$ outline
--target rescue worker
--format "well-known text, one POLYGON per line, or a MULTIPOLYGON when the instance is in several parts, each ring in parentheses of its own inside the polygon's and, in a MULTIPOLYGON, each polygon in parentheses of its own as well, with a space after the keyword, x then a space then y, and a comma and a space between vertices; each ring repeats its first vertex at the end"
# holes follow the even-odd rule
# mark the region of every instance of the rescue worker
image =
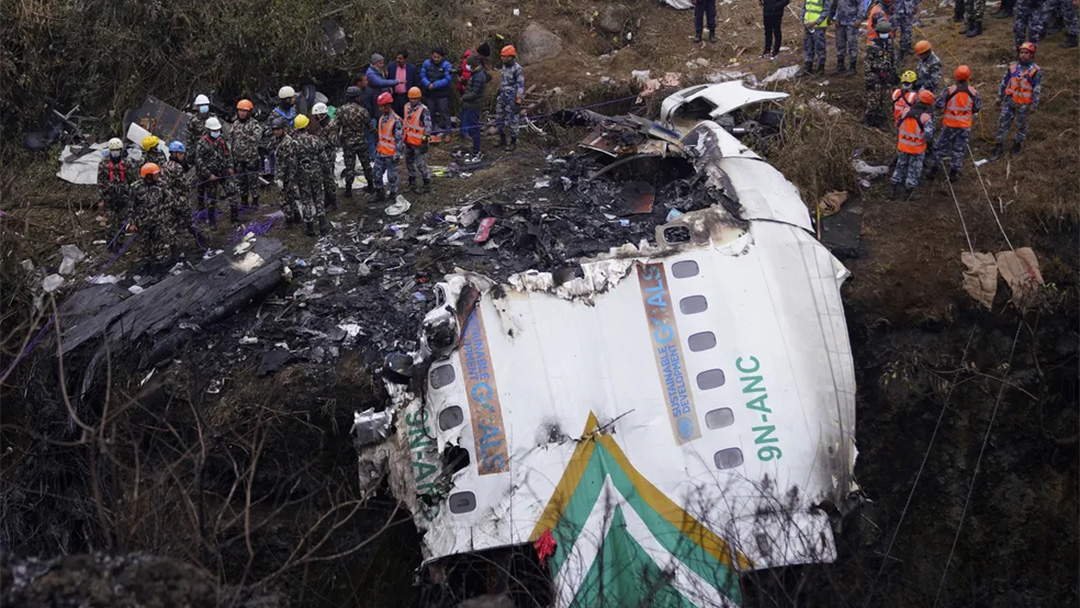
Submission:
POLYGON ((141 143, 143 153, 142 160, 142 165, 151 162, 159 165, 159 168, 164 162, 166 157, 163 151, 158 148, 161 141, 156 135, 151 134, 144 137, 141 143))
POLYGON ((389 198, 394 199, 398 194, 398 163, 402 155, 403 125, 402 119, 392 111, 393 99, 391 93, 382 93, 377 100, 380 111, 380 115, 377 125, 377 134, 378 138, 374 163, 375 201, 382 201, 386 196, 383 186, 384 174, 390 189, 389 198))
POLYGON ((266 138, 266 128, 252 116, 253 104, 249 99, 243 99, 237 102, 237 120, 233 123, 229 140, 229 147, 233 156, 233 165, 235 173, 235 189, 238 194, 238 205, 247 205, 250 197, 251 206, 258 208, 260 194, 259 173, 262 167, 260 148, 266 138))
POLYGON ((824 0, 804 0, 802 15, 802 23, 804 30, 803 44, 804 50, 804 67, 807 74, 814 74, 814 59, 817 58, 818 71, 824 74, 826 59, 826 29, 829 21, 824 0))
POLYGON ((1037 42, 1043 40, 1045 36, 1051 33, 1048 28, 1055 12, 1059 12, 1066 28, 1066 40, 1060 44, 1061 48, 1074 48, 1078 46, 1078 20, 1072 0, 1045 0, 1034 17, 1031 25, 1032 31, 1032 41, 1037 42))
POLYGON ((337 138, 333 135, 336 128, 329 114, 327 104, 320 102, 316 102, 312 109, 313 120, 308 128, 323 146, 324 202, 324 210, 333 210, 337 208, 336 196, 337 185, 334 173, 336 158, 337 138))
POLYGON ((130 230, 139 233, 138 243, 145 258, 155 265, 167 262, 176 239, 176 227, 171 224, 175 219, 171 212, 165 191, 158 179, 161 169, 156 163, 145 163, 140 170, 141 180, 132 186, 133 224, 130 230))
POLYGON ((403 134, 405 146, 405 159, 408 176, 409 187, 412 192, 422 194, 429 191, 432 174, 426 160, 426 156, 428 149, 428 137, 432 130, 432 123, 431 114, 427 107, 421 102, 422 91, 417 87, 412 87, 408 93, 409 101, 404 110, 403 125, 403 134), (423 183, 422 189, 417 187, 417 177, 422 177, 423 183))
POLYGON ((334 123, 336 140, 342 148, 344 165, 342 174, 345 184, 344 196, 351 199, 357 159, 359 159, 367 185, 364 190, 372 194, 375 190, 374 181, 367 141, 369 136, 373 133, 372 120, 367 108, 358 102, 362 92, 358 87, 349 87, 346 91, 346 101, 338 110, 334 123))
POLYGON ((702 42, 703 27, 707 25, 709 32, 709 42, 712 43, 716 41, 716 0, 694 0, 694 19, 695 33, 694 42, 698 43, 702 42))
POLYGON ((428 103, 433 114, 433 126, 443 134, 429 134, 429 140, 434 141, 451 140, 451 126, 449 108, 449 99, 453 75, 451 63, 445 59, 445 54, 441 48, 434 48, 431 53, 431 57, 423 62, 420 71, 421 84, 428 103))
POLYGON ((898 152, 888 197, 893 201, 899 196, 901 185, 905 188, 905 200, 918 200, 918 196, 913 194, 922 173, 926 148, 933 141, 934 127, 933 117, 928 111, 935 101, 933 93, 927 90, 921 90, 918 94, 915 106, 902 114, 898 124, 897 147, 898 152))
POLYGON ((1041 91, 1042 75, 1040 67, 1033 61, 1036 50, 1035 43, 1025 42, 1019 45, 1018 61, 1010 63, 999 87, 997 102, 1001 108, 998 127, 995 138, 996 142, 992 157, 997 160, 1003 153, 1003 143, 1015 118, 1017 125, 1014 143, 1010 151, 1013 156, 1021 151, 1022 142, 1026 139, 1029 116, 1037 110, 1041 91))
POLYGON ((981 110, 981 99, 976 89, 969 84, 971 72, 967 65, 959 65, 954 72, 955 84, 949 87, 938 96, 935 107, 938 111, 944 111, 941 132, 934 147, 929 176, 933 180, 941 166, 943 155, 947 153, 950 159, 950 168, 948 179, 955 182, 958 178, 970 140, 970 132, 974 115, 981 110))
POLYGON ((921 40, 915 46, 915 52, 919 58, 915 70, 917 77, 915 88, 920 90, 925 89, 936 95, 941 85, 943 77, 943 69, 942 62, 932 50, 931 45, 927 40, 921 40))
POLYGON ((229 177, 234 174, 231 154, 225 138, 221 136, 221 123, 215 116, 206 121, 206 133, 201 137, 196 146, 195 177, 198 183, 198 210, 207 209, 208 220, 211 230, 216 229, 216 207, 218 202, 224 202, 229 205, 231 222, 235 223, 239 221, 237 204, 233 196, 233 180, 229 177))
POLYGON ((110 230, 119 231, 122 227, 130 210, 129 202, 130 186, 137 180, 136 176, 138 169, 133 161, 126 156, 123 141, 114 137, 107 142, 107 154, 98 164, 97 183, 101 200, 98 204, 105 212, 110 230))
POLYGON ((1024 42, 1029 40, 1033 41, 1037 41, 1036 34, 1036 22, 1035 18, 1038 17, 1042 6, 1047 3, 1046 0, 1018 0, 1014 6, 1014 11, 1015 15, 1013 29, 1015 44, 1017 47, 1024 42))
POLYGON ((909 108, 913 107, 916 101, 917 94, 914 90, 914 84, 916 80, 916 75, 914 71, 908 70, 903 73, 900 78, 901 86, 893 91, 892 95, 893 107, 893 121, 894 129, 901 115, 909 108))
POLYGON ((963 34, 967 37, 975 37, 983 34, 983 20, 985 4, 985 0, 955 0, 958 2, 964 1, 963 12, 966 24, 966 30, 963 34))
POLYGON ((305 227, 305 235, 316 236, 314 222, 318 221, 320 234, 326 235, 329 230, 324 208, 325 162, 325 149, 318 137, 308 129, 310 121, 306 115, 298 114, 294 120, 294 131, 290 137, 285 160, 290 189, 290 198, 296 202, 296 208, 305 227))
POLYGON ((516 148, 519 129, 519 116, 525 85, 523 69, 516 61, 516 49, 512 44, 503 47, 500 53, 502 60, 501 78, 498 90, 496 106, 496 119, 499 129, 499 140, 496 147, 506 146, 506 151, 512 151, 516 148), (511 139, 507 146, 507 134, 511 139))
POLYGON ((465 160, 471 163, 477 163, 482 161, 481 144, 481 137, 479 123, 479 118, 483 100, 483 92, 489 78, 479 55, 474 53, 468 59, 468 63, 472 72, 468 81, 466 91, 461 97, 463 134, 472 139, 472 155, 465 160))
POLYGON ((916 0, 894 0, 892 17, 890 21, 893 26, 898 30, 898 63, 903 63, 904 58, 913 53, 912 42, 912 22, 914 18, 916 10, 916 0))
POLYGON ((189 164, 194 162, 194 153, 198 141, 204 133, 206 120, 211 117, 210 110, 210 100, 205 94, 198 94, 195 98, 193 104, 196 110, 195 114, 189 116, 187 127, 187 142, 186 146, 192 157, 188 159, 189 164))
POLYGON ((883 0, 871 0, 872 2, 867 14, 867 45, 869 46, 878 35, 877 24, 882 20, 889 20, 888 10, 887 8, 888 4, 883 0))
POLYGON ((397 80, 386 77, 385 68, 385 59, 381 54, 375 53, 371 56, 369 66, 365 74, 368 80, 370 86, 374 88, 379 95, 384 92, 388 93, 399 84, 397 80))
POLYGON ((888 91, 897 81, 894 46, 892 42, 890 22, 886 19, 878 19, 875 26, 875 36, 867 46, 865 67, 866 85, 868 92, 868 104, 865 119, 867 125, 871 127, 881 127, 887 124, 889 102, 888 91))
POLYGON ((174 141, 169 144, 169 158, 162 167, 159 179, 165 192, 169 208, 173 216, 172 224, 176 229, 178 235, 186 234, 195 234, 193 225, 191 208, 188 196, 190 189, 190 179, 187 173, 188 168, 186 154, 186 148, 182 142, 174 141))
POLYGON ((271 130, 272 138, 268 148, 267 163, 267 172, 271 173, 283 183, 280 198, 281 209, 285 216, 286 226, 290 226, 301 221, 296 199, 292 196, 293 188, 293 178, 288 172, 288 158, 291 146, 292 138, 288 131, 288 121, 280 116, 276 116, 271 119, 271 130))
POLYGON ((836 42, 837 64, 836 73, 841 74, 845 73, 852 76, 856 74, 857 67, 859 15, 862 2, 858 0, 832 0, 832 7, 830 11, 831 18, 836 21, 836 42))
POLYGON ((274 107, 271 117, 280 117, 288 121, 291 126, 296 116, 295 100, 296 94, 294 89, 290 86, 282 86, 278 92, 278 105, 274 107))

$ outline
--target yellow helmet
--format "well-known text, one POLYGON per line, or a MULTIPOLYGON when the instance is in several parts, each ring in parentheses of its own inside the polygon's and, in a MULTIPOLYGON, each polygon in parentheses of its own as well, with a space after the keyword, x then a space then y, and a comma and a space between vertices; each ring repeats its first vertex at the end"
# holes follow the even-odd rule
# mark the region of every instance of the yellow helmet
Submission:
POLYGON ((152 149, 157 148, 160 143, 160 139, 156 136, 151 134, 143 138, 142 142, 142 146, 143 150, 148 151, 152 149))
POLYGON ((309 119, 306 115, 302 114, 298 114, 294 120, 294 127, 297 129, 302 129, 306 128, 309 124, 309 119))
POLYGON ((900 80, 903 83, 914 83, 917 79, 917 75, 914 71, 908 70, 901 75, 900 80))

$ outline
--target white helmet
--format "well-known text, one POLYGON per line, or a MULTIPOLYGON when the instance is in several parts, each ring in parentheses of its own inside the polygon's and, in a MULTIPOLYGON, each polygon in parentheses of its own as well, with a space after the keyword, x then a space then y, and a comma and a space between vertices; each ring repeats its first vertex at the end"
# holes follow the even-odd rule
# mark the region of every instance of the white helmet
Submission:
POLYGON ((296 94, 294 89, 290 86, 284 86, 279 89, 278 96, 279 99, 289 99, 294 98, 296 94))
POLYGON ((312 114, 318 116, 325 115, 329 112, 326 104, 321 102, 317 102, 319 103, 315 103, 312 109, 312 114))
POLYGON ((200 94, 195 97, 194 104, 195 106, 204 105, 209 105, 210 101, 207 96, 203 94, 200 94))
POLYGON ((119 151, 124 149, 124 145, 121 139, 114 137, 109 139, 107 145, 108 150, 113 151, 119 151))
POLYGON ((222 127, 221 123, 217 117, 210 117, 205 121, 205 126, 208 131, 220 131, 222 127))

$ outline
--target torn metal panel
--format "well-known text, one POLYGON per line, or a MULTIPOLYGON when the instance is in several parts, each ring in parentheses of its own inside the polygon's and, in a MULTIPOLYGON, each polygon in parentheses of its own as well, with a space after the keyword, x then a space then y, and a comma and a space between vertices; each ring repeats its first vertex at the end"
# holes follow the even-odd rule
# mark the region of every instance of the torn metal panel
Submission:
POLYGON ((128 112, 125 118, 125 124, 134 124, 167 142, 175 140, 188 141, 187 127, 189 116, 173 106, 150 95, 141 106, 128 112))
POLYGON ((665 98, 661 106, 660 122, 673 127, 680 114, 679 110, 698 100, 706 104, 708 117, 714 119, 745 106, 771 100, 779 100, 788 97, 786 93, 755 90, 745 87, 740 80, 715 84, 693 86, 679 91, 665 98))

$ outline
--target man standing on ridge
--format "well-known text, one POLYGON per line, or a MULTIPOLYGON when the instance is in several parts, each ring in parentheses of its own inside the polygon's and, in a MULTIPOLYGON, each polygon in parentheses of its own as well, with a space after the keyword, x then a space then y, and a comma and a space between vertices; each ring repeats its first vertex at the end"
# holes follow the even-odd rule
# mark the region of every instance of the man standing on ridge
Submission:
POLYGON ((896 199, 899 195, 901 186, 906 187, 905 200, 918 200, 918 196, 914 194, 921 176, 927 147, 933 139, 934 131, 933 117, 928 111, 935 101, 933 93, 923 89, 918 95, 915 107, 904 112, 898 124, 897 143, 897 157, 895 169, 892 175, 889 198, 896 199))
POLYGON ((367 144, 368 136, 373 132, 372 119, 366 107, 359 102, 362 91, 356 87, 349 87, 346 91, 346 102, 339 108, 334 122, 337 140, 342 148, 344 167, 342 174, 345 184, 344 196, 351 199, 357 159, 359 160, 367 185, 365 190, 370 193, 375 193, 374 178, 367 144))
POLYGON ((432 129, 431 113, 425 105, 421 103, 421 89, 414 87, 408 91, 409 102, 406 106, 403 121, 403 134, 405 146, 405 158, 410 191, 421 195, 429 191, 432 173, 427 164, 426 157, 428 149, 428 135, 432 129), (423 183, 422 189, 417 186, 417 178, 422 178, 423 183))
POLYGON ((388 198, 393 199, 398 195, 398 164, 402 154, 403 132, 403 120, 392 110, 393 99, 390 93, 381 93, 377 101, 380 109, 380 115, 377 125, 377 134, 378 138, 374 168, 375 201, 382 201, 386 196, 383 186, 384 174, 390 189, 388 198))
POLYGON ((496 120, 499 130, 499 140, 496 147, 506 146, 506 151, 512 151, 516 148, 519 129, 519 116, 525 85, 523 70, 522 66, 516 62, 516 50, 514 46, 508 45, 503 47, 500 53, 503 63, 496 105, 496 120), (507 146, 507 134, 511 139, 507 146))
POLYGON ((969 84, 971 74, 969 66, 959 65, 954 72, 955 84, 943 91, 935 103, 935 109, 943 112, 942 130, 934 148, 929 176, 932 180, 940 169, 943 156, 947 153, 950 159, 950 170, 948 176, 949 181, 957 181, 967 151, 974 114, 979 113, 981 108, 981 99, 976 89, 969 84))
POLYGON ((995 137, 996 143, 992 156, 993 160, 999 158, 1003 152, 1003 143, 1015 119, 1017 126, 1014 143, 1009 154, 1016 155, 1021 151, 1022 143, 1026 138, 1029 118, 1037 109, 1041 92, 1042 72, 1039 66, 1033 62, 1036 49, 1035 43, 1025 42, 1019 46, 1017 61, 1010 63, 1000 85, 996 103, 1001 107, 998 128, 995 137))
POLYGON ((249 99, 242 99, 237 104, 237 119, 233 124, 230 134, 229 143, 232 151, 236 185, 240 205, 246 205, 250 202, 253 207, 259 207, 259 183, 258 174, 262 166, 259 148, 266 138, 266 129, 252 116, 253 104, 249 99))
POLYGON ((823 74, 825 69, 826 57, 826 29, 829 21, 824 0, 804 0, 802 15, 802 23, 804 30, 804 36, 803 41, 805 70, 806 74, 813 74, 815 56, 817 59, 818 71, 823 74))
POLYGON ((451 63, 445 59, 445 54, 441 48, 434 48, 431 53, 431 57, 423 62, 420 72, 421 84, 421 89, 426 98, 433 116, 433 126, 441 132, 434 135, 429 134, 429 140, 436 141, 443 139, 449 140, 451 136, 450 129, 449 98, 453 76, 451 63))

